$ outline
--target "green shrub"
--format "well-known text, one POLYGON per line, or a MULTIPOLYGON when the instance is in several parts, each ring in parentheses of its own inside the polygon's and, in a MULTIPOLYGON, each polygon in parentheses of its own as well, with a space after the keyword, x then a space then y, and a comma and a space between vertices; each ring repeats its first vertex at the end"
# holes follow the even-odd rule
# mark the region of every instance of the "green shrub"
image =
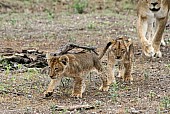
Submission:
POLYGON ((87 6, 88 6, 88 1, 86 0, 74 0, 73 7, 76 12, 77 13, 82 14, 87 6))

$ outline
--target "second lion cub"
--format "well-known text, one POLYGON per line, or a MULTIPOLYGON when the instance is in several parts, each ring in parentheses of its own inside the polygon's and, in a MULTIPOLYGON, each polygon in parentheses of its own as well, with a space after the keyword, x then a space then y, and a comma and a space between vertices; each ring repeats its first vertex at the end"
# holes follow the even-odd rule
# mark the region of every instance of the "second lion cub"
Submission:
POLYGON ((101 59, 103 57, 107 50, 108 50, 108 61, 107 68, 109 77, 112 77, 111 81, 116 82, 114 74, 114 72, 116 61, 118 64, 119 73, 118 77, 120 77, 124 80, 122 81, 126 81, 130 82, 133 81, 133 78, 131 74, 132 68, 133 51, 133 44, 131 39, 126 37, 119 37, 121 38, 112 39, 112 41, 108 42, 106 46, 103 50, 103 51, 100 56, 99 59, 101 59))

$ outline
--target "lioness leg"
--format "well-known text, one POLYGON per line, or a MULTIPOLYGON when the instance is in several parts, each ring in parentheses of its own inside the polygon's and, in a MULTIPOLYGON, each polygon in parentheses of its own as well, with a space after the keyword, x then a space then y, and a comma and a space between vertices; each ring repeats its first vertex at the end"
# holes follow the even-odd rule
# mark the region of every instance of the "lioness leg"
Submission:
POLYGON ((147 33, 146 37, 148 37, 148 41, 151 45, 152 44, 153 38, 153 36, 155 32, 155 19, 150 19, 149 18, 150 22, 148 22, 147 33))
MULTIPOLYGON (((147 25, 151 23, 147 23, 147 18, 145 17, 139 17, 137 23, 137 31, 141 42, 143 53, 147 56, 151 57, 154 56, 154 48, 153 48, 151 43, 146 39, 146 36, 149 25, 147 25)), ((151 35, 151 30, 149 34, 151 35)), ((150 38, 149 40, 151 40, 150 38)))
POLYGON ((161 54, 160 48, 162 37, 164 31, 165 25, 166 27, 167 19, 169 18, 165 17, 167 18, 157 19, 156 22, 157 24, 155 33, 153 41, 153 47, 155 52, 155 56, 158 57, 162 57, 162 52, 161 54))
POLYGON ((71 97, 72 96, 74 97, 78 97, 82 98, 82 94, 85 90, 85 83, 83 78, 79 77, 75 77, 74 80, 74 85, 72 93, 71 97))
MULTIPOLYGON (((167 45, 166 44, 164 38, 165 37, 163 33, 162 35, 161 42, 162 47, 163 46, 167 45)), ((155 27, 154 32, 155 33, 157 27, 155 27)))
POLYGON ((48 84, 48 89, 44 92, 44 96, 47 97, 48 97, 52 95, 55 88, 55 87, 59 85, 61 81, 61 77, 56 78, 58 79, 51 79, 51 81, 49 85, 48 84))
POLYGON ((162 46, 166 46, 166 43, 164 39, 164 33, 162 36, 161 44, 162 46))

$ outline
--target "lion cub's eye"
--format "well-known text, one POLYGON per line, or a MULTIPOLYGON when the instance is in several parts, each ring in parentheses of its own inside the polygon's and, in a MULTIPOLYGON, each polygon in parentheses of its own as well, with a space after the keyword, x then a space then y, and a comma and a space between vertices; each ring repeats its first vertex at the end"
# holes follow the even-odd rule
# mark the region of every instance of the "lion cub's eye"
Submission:
POLYGON ((58 70, 60 68, 56 67, 55 70, 58 70))
POLYGON ((120 50, 123 52, 126 50, 122 49, 120 50))

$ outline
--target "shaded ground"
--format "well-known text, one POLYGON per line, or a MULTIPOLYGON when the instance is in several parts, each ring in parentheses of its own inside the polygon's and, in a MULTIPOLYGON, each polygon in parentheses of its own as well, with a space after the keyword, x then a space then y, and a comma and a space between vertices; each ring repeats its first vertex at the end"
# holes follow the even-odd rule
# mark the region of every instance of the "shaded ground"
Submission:
MULTIPOLYGON (((46 89, 50 79, 46 73, 41 74, 39 69, 30 69, 23 73, 8 71, 1 71, 0 76, 0 113, 27 113, 42 113, 46 114, 51 113, 98 113, 109 113, 113 114, 117 113, 121 114, 128 113, 149 113, 147 114, 163 113, 167 114, 170 113, 170 58, 170 36, 169 27, 165 32, 165 39, 167 44, 165 47, 161 47, 163 54, 163 58, 159 59, 157 58, 153 59, 149 59, 142 56, 140 45, 137 38, 136 31, 136 12, 127 12, 123 11, 118 14, 107 10, 101 10, 97 12, 82 14, 76 14, 65 11, 62 12, 58 11, 51 17, 48 12, 41 11, 32 13, 33 12, 11 13, 4 13, 0 15, 0 49, 5 48, 11 48, 18 51, 22 49, 34 48, 44 52, 48 51, 55 52, 60 47, 70 42, 72 42, 80 45, 93 46, 98 46, 98 53, 105 46, 108 39, 124 35, 134 39, 135 47, 135 58, 133 75, 134 79, 134 83, 130 85, 123 84, 117 77, 117 85, 111 85, 109 92, 102 92, 97 89, 100 83, 100 80, 96 74, 92 73, 87 79, 87 87, 82 99, 76 99, 70 97, 72 85, 72 80, 68 79, 63 79, 61 86, 56 89, 52 97, 48 99, 43 99, 43 93, 46 89), (84 110, 86 109, 70 111, 66 110, 60 111, 55 111, 56 105, 67 106, 81 105, 86 104, 94 106, 95 109, 84 110)), ((103 61, 105 61, 104 57, 103 61)))

